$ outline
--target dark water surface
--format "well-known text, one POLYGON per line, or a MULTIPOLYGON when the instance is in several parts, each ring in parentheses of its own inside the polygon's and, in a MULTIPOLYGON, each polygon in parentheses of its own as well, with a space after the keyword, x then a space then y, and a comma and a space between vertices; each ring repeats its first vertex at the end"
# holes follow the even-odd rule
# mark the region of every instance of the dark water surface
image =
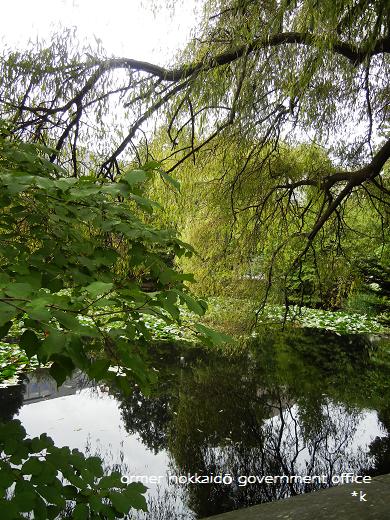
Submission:
POLYGON ((297 329, 279 334, 269 333, 253 340, 238 354, 228 356, 198 347, 187 348, 173 344, 155 346, 149 350, 150 361, 160 377, 148 396, 144 395, 136 387, 129 398, 115 390, 87 382, 82 374, 77 374, 58 390, 45 369, 34 373, 21 385, 0 390, 0 419, 18 417, 31 437, 46 431, 58 446, 65 445, 103 457, 107 470, 118 469, 125 475, 146 478, 159 477, 159 484, 148 481, 149 518, 154 520, 199 518, 328 486, 333 478, 347 471, 359 476, 390 473, 390 342, 372 337, 340 336, 324 332, 297 329), (176 477, 196 474, 214 478, 218 475, 230 475, 233 483, 175 483, 176 477), (322 475, 322 482, 265 482, 261 476, 322 475), (245 485, 247 477, 258 478, 258 482, 245 485), (175 476, 169 483, 167 475, 175 476))

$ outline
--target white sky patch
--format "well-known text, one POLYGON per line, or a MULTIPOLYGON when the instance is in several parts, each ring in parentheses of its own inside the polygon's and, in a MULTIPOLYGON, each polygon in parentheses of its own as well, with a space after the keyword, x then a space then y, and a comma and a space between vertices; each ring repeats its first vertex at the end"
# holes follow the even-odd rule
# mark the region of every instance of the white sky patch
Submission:
POLYGON ((153 0, 41 0, 34 2, 30 0, 14 0, 2 4, 2 15, 0 19, 0 37, 3 43, 20 48, 24 47, 29 40, 48 39, 51 33, 61 30, 61 27, 76 27, 79 40, 85 39, 96 47, 96 39, 100 40, 103 47, 109 55, 129 57, 165 65, 171 63, 177 51, 183 48, 190 38, 191 30, 196 26, 202 2, 198 0, 180 0, 173 10, 166 6, 166 2, 153 14, 153 0))

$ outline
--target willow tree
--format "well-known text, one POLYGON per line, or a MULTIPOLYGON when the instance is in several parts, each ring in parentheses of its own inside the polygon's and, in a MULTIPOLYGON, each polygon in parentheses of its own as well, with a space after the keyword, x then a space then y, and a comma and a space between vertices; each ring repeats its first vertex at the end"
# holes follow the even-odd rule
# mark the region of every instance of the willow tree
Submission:
POLYGON ((206 151, 221 154, 222 162, 218 174, 222 179, 228 172, 232 215, 245 211, 248 205, 242 202, 241 188, 248 178, 257 183, 256 198, 250 202, 260 237, 270 222, 295 222, 293 229, 275 245, 275 254, 294 240, 300 240, 300 250, 290 263, 294 267, 319 244, 324 233, 333 233, 336 242, 341 246, 349 202, 369 204, 384 229, 388 219, 388 180, 386 164, 390 156, 389 121, 389 86, 390 18, 388 0, 219 0, 209 0, 204 7, 204 16, 191 43, 183 52, 178 62, 167 68, 130 57, 108 57, 101 52, 77 51, 63 39, 57 38, 49 49, 32 49, 23 53, 5 52, 1 64, 1 117, 13 120, 12 132, 19 137, 41 141, 55 149, 50 161, 70 164, 76 177, 80 172, 80 163, 94 160, 101 176, 113 178, 120 173, 124 163, 133 160, 143 163, 150 157, 149 141, 153 124, 162 127, 166 135, 165 146, 153 154, 168 174, 173 174, 188 161, 199 162, 206 151), (293 172, 291 168, 274 169, 282 141, 292 144, 312 140, 332 158, 331 168, 310 166, 306 171, 293 172), (233 143, 241 143, 234 162, 223 160, 223 153, 233 143))

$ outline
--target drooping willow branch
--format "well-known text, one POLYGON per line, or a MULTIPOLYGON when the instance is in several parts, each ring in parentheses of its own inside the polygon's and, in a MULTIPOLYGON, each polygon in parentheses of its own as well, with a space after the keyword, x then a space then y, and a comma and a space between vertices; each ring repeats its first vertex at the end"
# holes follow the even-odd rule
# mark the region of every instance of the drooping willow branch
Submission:
MULTIPOLYGON (((159 82, 134 98, 140 101, 150 99, 155 94, 157 86, 161 82, 166 85, 167 94, 161 96, 159 100, 154 100, 152 105, 134 122, 128 135, 101 167, 101 171, 107 170, 107 166, 124 151, 139 127, 152 116, 157 109, 163 107, 176 94, 186 87, 185 81, 191 78, 195 78, 200 72, 205 73, 214 69, 231 64, 242 58, 246 58, 259 50, 287 45, 299 45, 317 48, 326 48, 326 52, 337 54, 346 58, 354 66, 358 66, 368 58, 376 55, 390 52, 390 37, 377 39, 371 46, 365 45, 358 46, 338 40, 325 40, 323 36, 319 36, 306 32, 284 32, 267 37, 255 38, 250 44, 240 45, 219 54, 172 69, 165 68, 148 62, 127 58, 112 58, 89 62, 77 73, 81 76, 92 70, 91 74, 82 87, 65 103, 49 107, 42 103, 38 106, 28 104, 28 98, 31 87, 31 81, 19 106, 15 107, 15 126, 24 112, 34 115, 33 119, 20 121, 20 128, 33 127, 42 129, 53 116, 65 114, 76 106, 76 115, 59 136, 55 149, 60 150, 73 127, 81 123, 81 117, 86 108, 98 103, 109 95, 105 94, 98 96, 94 99, 86 101, 87 96, 93 92, 99 82, 109 73, 122 70, 143 75, 140 81, 146 83, 153 78, 159 82), (171 90, 169 84, 175 85, 171 90)), ((137 84, 130 81, 127 88, 119 89, 124 92, 130 92, 137 84)), ((51 127, 60 126, 60 121, 51 119, 51 127)), ((234 117, 234 107, 232 107, 232 117, 234 117)), ((3 99, 3 103, 7 104, 7 100, 3 99)))
MULTIPOLYGON (((346 59, 350 67, 357 68, 363 64, 366 68, 365 95, 370 120, 369 141, 373 138, 373 116, 375 109, 371 102, 372 93, 369 84, 368 63, 373 56, 390 53, 390 37, 379 38, 370 44, 357 45, 338 39, 327 39, 322 35, 316 35, 309 32, 282 32, 266 37, 254 38, 252 42, 233 46, 222 52, 170 69, 147 62, 126 58, 93 59, 73 67, 77 77, 72 84, 72 75, 70 70, 66 80, 72 86, 66 100, 57 91, 52 99, 37 103, 31 93, 40 86, 35 79, 28 82, 18 104, 2 96, 2 104, 13 110, 15 128, 21 131, 30 130, 36 138, 46 138, 49 133, 55 141, 54 148, 60 153, 69 142, 74 173, 77 174, 77 144, 87 112, 117 94, 131 94, 131 99, 125 99, 123 109, 131 109, 131 121, 124 137, 109 150, 100 161, 99 175, 111 177, 120 172, 120 156, 130 147, 135 147, 137 132, 163 108, 170 119, 167 124, 169 137, 174 145, 179 134, 183 135, 186 125, 190 126, 188 147, 181 144, 176 157, 170 156, 168 172, 172 172, 187 160, 193 158, 208 144, 230 129, 241 116, 244 85, 253 70, 258 74, 263 63, 270 59, 259 51, 287 46, 302 46, 322 54, 336 55, 346 59), (199 91, 199 83, 207 85, 208 74, 219 68, 233 76, 225 99, 203 99, 197 104, 196 95, 199 91), (215 123, 211 130, 197 135, 196 118, 209 107, 212 114, 221 108, 228 113, 215 123), (112 74, 121 71, 131 76, 122 87, 104 89, 104 81, 112 74)), ((284 196, 290 204, 295 190, 305 186, 310 186, 316 189, 322 201, 311 229, 306 235, 307 241, 303 255, 307 252, 315 238, 324 225, 339 209, 355 188, 372 181, 380 183, 379 176, 384 165, 390 156, 390 140, 375 153, 369 165, 349 171, 340 171, 318 179, 313 176, 282 184, 275 184, 270 193, 259 205, 268 203, 272 195, 279 190, 286 190, 277 202, 281 208, 284 196)), ((295 107, 280 104, 274 88, 267 88, 265 94, 262 90, 254 102, 255 117, 251 122, 256 129, 261 128, 256 134, 257 148, 265 147, 280 139, 280 129, 295 107), (255 106, 260 99, 263 106, 271 99, 267 108, 255 106), (262 130, 264 122, 269 126, 262 130)), ((51 159, 55 162, 60 154, 54 153, 51 159)), ((305 215, 299 215, 303 222, 305 215)))

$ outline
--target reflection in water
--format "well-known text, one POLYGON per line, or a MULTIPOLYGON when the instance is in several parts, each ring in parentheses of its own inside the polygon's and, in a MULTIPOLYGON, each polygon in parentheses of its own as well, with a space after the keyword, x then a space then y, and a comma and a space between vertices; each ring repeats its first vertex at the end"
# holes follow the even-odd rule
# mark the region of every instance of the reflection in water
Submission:
POLYGON ((377 436, 370 445, 370 454, 373 459, 373 463, 368 474, 375 475, 380 475, 390 473, 390 402, 387 402, 387 407, 379 412, 379 419, 383 425, 387 432, 387 436, 377 436))
MULTIPOLYGON (((31 404, 22 408, 20 415, 28 432, 33 434, 33 419, 41 428, 49 413, 59 421, 65 414, 72 433, 55 424, 45 429, 59 442, 70 443, 91 453, 99 452, 104 457, 107 471, 116 469, 127 475, 210 475, 229 474, 234 482, 230 484, 168 484, 167 480, 149 489, 149 515, 139 514, 140 519, 193 519, 330 486, 332 476, 347 472, 371 475, 390 472, 390 410, 389 405, 390 357, 387 345, 360 337, 342 337, 328 333, 294 330, 288 333, 267 335, 252 341, 240 354, 226 356, 196 347, 186 348, 175 345, 159 345, 151 348, 149 354, 152 364, 159 372, 159 380, 146 397, 136 387, 130 397, 124 397, 114 389, 84 390, 73 396, 65 396, 48 402, 31 404), (240 476, 261 476, 270 475, 324 475, 322 482, 281 482, 240 485, 240 476), (39 413, 45 414, 45 420, 39 419, 39 413)), ((69 392, 77 388, 77 382, 67 382, 69 392)), ((15 413, 22 392, 15 394, 15 413)))
POLYGON ((328 403, 323 407, 321 421, 312 432, 306 431, 300 419, 300 407, 287 404, 270 405, 271 412, 276 414, 270 419, 265 418, 261 421, 259 416, 248 417, 248 423, 251 427, 250 433, 240 438, 221 440, 219 446, 201 439, 175 458, 182 463, 177 468, 178 473, 199 471, 204 474, 230 474, 237 485, 227 486, 213 484, 206 486, 194 486, 188 489, 191 506, 201 517, 222 510, 229 510, 254 504, 274 500, 328 486, 333 475, 339 475, 345 471, 362 474, 369 464, 369 459, 361 449, 352 448, 361 414, 348 412, 344 407, 328 403), (271 484, 265 482, 254 484, 243 485, 246 481, 242 476, 266 476, 268 475, 292 476, 297 475, 313 475, 324 476, 325 482, 304 483, 298 482, 278 482, 271 484))
POLYGON ((91 385, 85 375, 79 371, 75 371, 72 378, 66 381, 58 389, 56 381, 49 375, 48 370, 40 369, 29 375, 24 384, 24 404, 28 404, 50 399, 54 399, 74 394, 78 391, 91 385))
POLYGON ((158 364, 159 351, 154 354, 154 362, 160 371, 160 382, 148 398, 136 392, 121 403, 122 415, 128 431, 139 434, 146 445, 155 450, 168 448, 172 458, 172 473, 177 475, 198 474, 207 475, 230 474, 235 482, 231 485, 210 483, 184 485, 189 507, 200 517, 285 497, 331 485, 332 476, 347 472, 361 474, 381 472, 378 457, 382 460, 389 447, 385 442, 386 424, 382 421, 384 428, 379 427, 376 410, 381 410, 389 398, 388 365, 381 363, 380 369, 372 360, 382 349, 365 338, 355 336, 347 338, 325 333, 314 334, 309 331, 295 331, 287 335, 276 335, 252 342, 246 354, 228 358, 210 354, 187 352, 185 368, 176 363, 181 354, 174 349, 164 355, 164 364, 158 364), (311 483, 261 483, 238 486, 239 475, 325 475, 324 481, 311 483), (370 441, 376 443, 377 453, 368 450, 370 441))
POLYGON ((72 378, 58 388, 56 382, 50 375, 47 369, 37 369, 32 374, 22 376, 19 384, 0 388, 0 421, 6 422, 12 419, 19 411, 23 404, 24 405, 75 394, 78 390, 90 386, 91 384, 83 373, 75 371, 72 378))
POLYGON ((12 420, 13 416, 16 415, 23 404, 24 400, 24 386, 21 382, 20 384, 7 387, 0 388, 0 422, 6 422, 12 420))

